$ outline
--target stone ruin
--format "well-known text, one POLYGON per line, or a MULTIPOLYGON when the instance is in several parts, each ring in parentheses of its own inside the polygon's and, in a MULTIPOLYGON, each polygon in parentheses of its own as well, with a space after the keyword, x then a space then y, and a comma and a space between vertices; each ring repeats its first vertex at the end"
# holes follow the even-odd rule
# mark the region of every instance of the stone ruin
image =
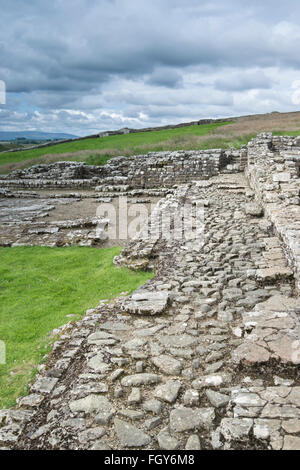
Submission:
MULTIPOLYGON (((150 153, 144 156, 112 158, 104 167, 88 166, 82 163, 64 162, 48 165, 39 165, 2 177, 0 184, 0 245, 5 246, 31 245, 66 246, 74 244, 89 246, 108 246, 104 235, 112 220, 95 215, 98 203, 114 203, 120 197, 126 197, 130 203, 151 205, 151 216, 115 259, 115 264, 133 269, 155 269, 155 277, 129 296, 124 295, 87 312, 81 321, 68 323, 55 332, 60 334, 31 386, 29 395, 19 399, 16 408, 0 411, 0 446, 4 449, 92 449, 96 450, 139 449, 189 450, 210 449, 300 449, 300 299, 300 139, 263 133, 241 149, 150 153), (191 218, 193 237, 177 237, 185 205, 202 208, 203 226, 197 226, 197 212, 191 218), (162 227, 165 214, 173 220, 166 238, 162 227), (146 236, 153 227, 155 236, 146 236)), ((114 244, 121 244, 117 236, 114 244)))

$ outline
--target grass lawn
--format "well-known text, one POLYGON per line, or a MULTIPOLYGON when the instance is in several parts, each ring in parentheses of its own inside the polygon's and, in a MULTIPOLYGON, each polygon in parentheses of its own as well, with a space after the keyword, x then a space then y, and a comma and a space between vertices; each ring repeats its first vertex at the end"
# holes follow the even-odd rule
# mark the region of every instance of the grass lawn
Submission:
POLYGON ((0 165, 17 162, 21 162, 38 158, 48 154, 59 154, 70 153, 89 150, 93 160, 87 160, 88 163, 103 164, 112 156, 111 151, 115 151, 117 155, 121 155, 125 151, 131 155, 145 153, 145 146, 148 151, 156 151, 163 150, 162 143, 170 139, 175 140, 184 136, 204 136, 221 126, 229 123, 226 122, 222 123, 218 123, 184 127, 175 129, 136 133, 123 135, 118 135, 100 138, 94 138, 59 144, 53 146, 31 150, 26 150, 10 153, 4 153, 0 155, 0 165), (103 155, 97 155, 97 162, 95 162, 95 156, 92 155, 93 151, 102 151, 103 155))
POLYGON ((125 291, 131 292, 153 275, 142 272, 132 272, 124 268, 116 268, 113 264, 113 257, 120 253, 120 248, 99 249, 86 247, 54 248, 36 247, 16 247, 14 248, 0 248, 0 340, 4 341, 6 346, 6 365, 0 365, 0 409, 14 405, 16 398, 28 392, 27 385, 36 371, 36 367, 50 348, 50 339, 48 333, 53 329, 70 321, 79 319, 88 308, 96 307, 101 299, 112 298, 125 291), (76 317, 68 318, 68 314, 76 314, 76 317))

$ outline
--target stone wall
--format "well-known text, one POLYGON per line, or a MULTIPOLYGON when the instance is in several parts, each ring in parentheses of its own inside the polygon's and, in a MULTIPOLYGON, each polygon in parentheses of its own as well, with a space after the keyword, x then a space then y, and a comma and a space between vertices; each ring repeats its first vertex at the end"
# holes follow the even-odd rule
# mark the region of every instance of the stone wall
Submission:
POLYGON ((177 184, 188 183, 194 180, 206 179, 224 172, 232 173, 241 171, 245 165, 246 150, 238 150, 234 149, 225 151, 221 149, 212 150, 165 152, 153 152, 143 155, 128 157, 120 157, 112 158, 105 166, 91 166, 78 162, 60 162, 48 165, 44 164, 36 165, 24 170, 17 170, 6 176, 2 176, 0 180, 0 187, 15 187, 19 186, 28 188, 47 187, 90 187, 102 185, 125 185, 131 188, 146 188, 171 187, 177 184))
POLYGON ((284 243, 289 261, 291 266, 295 269, 298 288, 300 288, 300 239, 299 235, 300 227, 300 139, 289 137, 274 137, 269 133, 259 134, 259 136, 248 143, 248 164, 246 168, 246 174, 258 200, 262 205, 268 218, 270 219, 277 233, 284 243))

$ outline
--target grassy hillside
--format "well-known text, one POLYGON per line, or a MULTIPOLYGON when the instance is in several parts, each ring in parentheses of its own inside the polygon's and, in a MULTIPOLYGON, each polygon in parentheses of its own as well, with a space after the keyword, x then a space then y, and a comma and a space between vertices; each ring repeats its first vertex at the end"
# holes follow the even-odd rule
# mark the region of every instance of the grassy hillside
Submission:
POLYGON ((16 398, 27 390, 27 384, 32 378, 39 363, 49 348, 49 332, 71 320, 78 320, 86 309, 96 307, 101 299, 110 299, 125 291, 131 291, 143 284, 152 276, 148 273, 130 271, 124 268, 116 268, 113 264, 113 257, 121 252, 119 248, 102 249, 79 247, 64 248, 17 247, 13 248, 0 248, 0 340, 6 343, 6 364, 0 364, 0 408, 13 405, 16 398))
POLYGON ((263 115, 255 115, 238 118, 232 123, 228 122, 178 128, 174 129, 115 136, 77 141, 61 144, 46 148, 9 153, 0 154, 0 173, 7 173, 17 168, 22 168, 39 163, 49 163, 64 160, 84 161, 90 164, 103 165, 112 157, 123 155, 128 156, 146 153, 150 151, 157 151, 187 149, 199 149, 240 147, 261 132, 266 131, 271 131, 276 134, 300 135, 300 112, 293 113, 271 113, 263 115))
POLYGON ((50 147, 42 148, 11 153, 5 153, 0 155, 0 166, 6 165, 5 169, 7 169, 7 165, 15 163, 29 162, 25 165, 38 163, 39 162, 54 161, 65 159, 74 159, 80 161, 86 161, 93 164, 104 164, 111 156, 140 154, 153 150, 163 150, 165 142, 172 141, 174 145, 183 138, 198 137, 204 136, 227 123, 217 123, 198 126, 190 126, 182 128, 149 132, 142 132, 134 134, 118 135, 100 138, 94 138, 76 141, 60 144, 50 147))

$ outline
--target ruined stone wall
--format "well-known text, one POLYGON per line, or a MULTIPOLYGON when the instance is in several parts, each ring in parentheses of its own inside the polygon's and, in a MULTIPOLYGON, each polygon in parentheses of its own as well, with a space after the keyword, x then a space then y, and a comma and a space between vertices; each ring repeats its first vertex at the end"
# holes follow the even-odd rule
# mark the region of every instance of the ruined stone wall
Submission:
POLYGON ((18 170, 0 179, 0 187, 13 187, 20 186, 28 188, 49 187, 81 187, 85 188, 103 185, 125 185, 131 188, 146 188, 171 187, 177 184, 188 183, 194 180, 206 179, 224 172, 232 173, 241 171, 245 165, 246 152, 244 148, 242 151, 234 149, 225 151, 221 149, 212 150, 165 152, 153 152, 143 155, 128 157, 120 157, 112 158, 105 166, 91 166, 77 162, 60 162, 48 165, 44 164, 36 165, 24 170, 18 170))
POLYGON ((246 174, 259 202, 262 204, 267 216, 272 222, 277 233, 284 243, 289 260, 291 265, 295 270, 298 286, 300 289, 300 242, 299 238, 300 222, 300 139, 289 137, 273 137, 271 133, 265 133, 259 135, 248 144, 248 164, 246 168, 246 174))

